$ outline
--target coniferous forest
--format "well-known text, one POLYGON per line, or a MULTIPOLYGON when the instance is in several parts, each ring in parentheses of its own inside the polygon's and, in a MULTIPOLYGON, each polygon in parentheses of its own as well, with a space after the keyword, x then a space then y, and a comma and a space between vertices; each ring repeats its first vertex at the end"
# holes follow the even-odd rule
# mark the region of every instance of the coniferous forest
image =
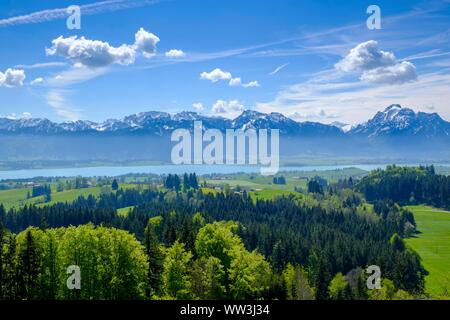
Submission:
POLYGON ((448 206, 448 177, 437 175, 432 167, 406 168, 391 166, 384 170, 377 170, 359 180, 347 179, 323 186, 312 179, 307 191, 266 200, 253 198, 245 191, 226 190, 219 192, 203 192, 195 175, 167 176, 161 186, 150 184, 144 188, 124 189, 101 193, 97 198, 91 195, 69 202, 46 205, 26 205, 20 208, 0 209, 0 297, 7 300, 26 299, 276 299, 284 300, 337 299, 408 299, 423 296, 426 272, 418 254, 405 244, 404 239, 415 232, 415 217, 400 204, 421 203, 448 206), (368 275, 366 268, 372 265, 378 266, 382 272, 382 290, 369 290, 366 284, 368 275), (70 290, 68 266, 79 266, 82 281, 78 290, 70 290), (132 207, 126 215, 118 214, 117 208, 132 207))

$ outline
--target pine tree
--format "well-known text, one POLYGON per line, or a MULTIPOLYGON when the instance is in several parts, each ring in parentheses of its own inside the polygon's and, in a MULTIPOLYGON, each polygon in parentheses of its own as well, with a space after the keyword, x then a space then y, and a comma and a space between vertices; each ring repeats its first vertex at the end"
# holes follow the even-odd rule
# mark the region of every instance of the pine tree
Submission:
POLYGON ((114 191, 118 190, 119 186, 117 181, 118 180, 114 179, 111 186, 112 190, 114 190, 114 191))
POLYGON ((19 270, 20 276, 19 280, 20 288, 20 294, 22 298, 29 299, 33 299, 37 291, 37 281, 40 271, 40 259, 36 243, 31 231, 32 230, 28 230, 25 235, 25 242, 18 255, 19 259, 19 270))
POLYGON ((149 266, 148 271, 148 286, 146 289, 146 296, 149 297, 160 292, 162 283, 161 276, 163 269, 164 257, 156 234, 154 225, 150 221, 145 229, 144 238, 144 244, 145 248, 149 266))
POLYGON ((3 298, 9 300, 15 300, 18 296, 18 272, 16 254, 17 247, 16 238, 14 234, 10 234, 6 248, 7 249, 4 255, 3 283, 3 298))
MULTIPOLYGON (((3 271, 3 257, 4 235, 4 228, 2 222, 0 218, 0 299, 3 299, 3 286, 4 282, 3 271)), ((0 210, 2 209, 1 207, 0 210)))

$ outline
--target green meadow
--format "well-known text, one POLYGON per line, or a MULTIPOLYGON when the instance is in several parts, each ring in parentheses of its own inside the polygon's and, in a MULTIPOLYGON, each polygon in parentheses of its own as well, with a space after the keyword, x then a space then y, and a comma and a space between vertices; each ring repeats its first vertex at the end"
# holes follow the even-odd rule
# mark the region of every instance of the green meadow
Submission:
MULTIPOLYGON (((7 209, 15 207, 20 207, 24 205, 32 204, 36 204, 40 206, 52 205, 56 203, 72 202, 81 196, 86 197, 90 195, 97 197, 101 194, 101 187, 95 187, 76 189, 65 190, 60 192, 56 192, 56 188, 52 187, 51 201, 44 203, 39 203, 43 200, 43 196, 27 199, 27 194, 31 192, 31 188, 24 188, 18 189, 4 190, 0 191, 0 203, 7 209)), ((129 188, 134 188, 138 185, 132 184, 120 184, 120 188, 126 189, 129 188)))
POLYGON ((408 208, 413 212, 417 225, 418 234, 414 237, 406 239, 407 244, 417 251, 421 257, 424 266, 430 274, 426 278, 426 291, 434 297, 449 298, 450 296, 450 213, 427 206, 409 206, 408 208))

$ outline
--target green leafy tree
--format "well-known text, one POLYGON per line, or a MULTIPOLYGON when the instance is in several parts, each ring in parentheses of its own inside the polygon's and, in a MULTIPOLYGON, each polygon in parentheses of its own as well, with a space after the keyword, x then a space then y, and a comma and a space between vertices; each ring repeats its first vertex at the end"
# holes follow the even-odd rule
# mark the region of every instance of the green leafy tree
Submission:
POLYGON ((229 276, 230 280, 230 296, 234 299, 240 300, 245 299, 261 299, 268 293, 271 276, 271 269, 269 264, 261 254, 255 251, 249 253, 245 248, 236 246, 233 251, 233 259, 230 268, 229 276))
POLYGON ((193 296, 195 298, 203 300, 214 300, 223 299, 226 297, 225 286, 223 286, 225 274, 219 259, 214 257, 202 257, 193 262, 191 269, 189 273, 190 279, 189 283, 190 285, 189 289, 193 296))
POLYGON ((188 272, 192 256, 190 252, 185 250, 184 244, 176 241, 173 245, 167 249, 164 262, 164 268, 162 276, 163 282, 163 287, 167 298, 178 299, 185 299, 189 298, 189 286, 190 288, 188 272))
POLYGON ((351 299, 351 290, 349 284, 346 280, 342 273, 337 273, 330 283, 328 291, 329 291, 330 298, 334 300, 347 300, 351 299))
POLYGON ((286 292, 286 300, 314 300, 314 290, 309 286, 308 279, 306 273, 302 267, 298 266, 294 267, 290 262, 286 267, 282 274, 284 285, 286 292))

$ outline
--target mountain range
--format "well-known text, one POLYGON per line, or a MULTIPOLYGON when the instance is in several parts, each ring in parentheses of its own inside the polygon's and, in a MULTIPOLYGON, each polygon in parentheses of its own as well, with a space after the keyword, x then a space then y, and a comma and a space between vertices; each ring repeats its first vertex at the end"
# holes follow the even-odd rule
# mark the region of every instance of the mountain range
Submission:
POLYGON ((100 160, 117 161, 140 161, 145 160, 169 162, 170 151, 173 144, 170 140, 170 135, 174 129, 182 128, 193 129, 193 121, 202 121, 204 128, 227 129, 280 129, 280 149, 281 157, 295 157, 301 155, 316 158, 338 159, 342 157, 384 159, 395 158, 407 161, 433 160, 446 161, 450 156, 450 123, 441 118, 437 113, 415 112, 411 109, 394 104, 379 112, 366 122, 355 126, 350 126, 344 123, 323 124, 316 122, 298 122, 280 113, 267 114, 251 110, 247 110, 234 119, 229 119, 204 115, 193 112, 182 112, 175 114, 154 111, 138 113, 121 119, 110 119, 100 123, 89 121, 81 121, 56 123, 46 119, 27 118, 17 119, 0 118, 0 162, 23 161, 96 161, 100 160))
POLYGON ((121 119, 109 119, 101 123, 80 120, 72 122, 55 123, 47 119, 33 118, 24 118, 18 119, 0 118, 0 133, 58 134, 63 133, 99 133, 103 132, 114 133, 147 133, 161 136, 169 133, 178 128, 192 128, 193 121, 201 121, 206 129, 215 128, 220 130, 231 129, 260 129, 265 128, 280 129, 281 135, 296 136, 340 136, 344 134, 351 136, 362 136, 370 138, 393 136, 419 136, 427 138, 443 137, 450 138, 450 123, 441 118, 437 113, 416 112, 408 108, 403 108, 399 105, 391 105, 368 121, 346 130, 349 126, 344 123, 323 124, 316 122, 298 122, 279 113, 273 113, 267 114, 251 110, 247 110, 233 120, 220 117, 207 116, 192 112, 182 112, 175 114, 153 111, 134 114, 121 119))

